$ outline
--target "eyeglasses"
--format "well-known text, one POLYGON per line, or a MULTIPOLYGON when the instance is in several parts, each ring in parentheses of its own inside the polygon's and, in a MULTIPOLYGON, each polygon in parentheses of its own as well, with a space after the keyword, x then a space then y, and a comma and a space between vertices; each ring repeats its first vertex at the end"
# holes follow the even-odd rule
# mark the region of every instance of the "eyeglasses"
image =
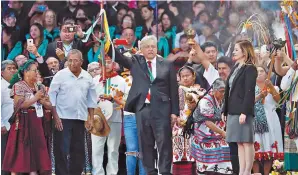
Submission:
POLYGON ((31 69, 28 71, 36 72, 36 73, 40 71, 38 69, 32 70, 31 69))
POLYGON ((47 15, 44 17, 54 19, 56 17, 52 15, 53 16, 49 16, 47 15))
POLYGON ((82 60, 72 59, 68 59, 68 63, 77 63, 81 61, 82 60))
POLYGON ((93 72, 101 70, 100 69, 98 66, 97 68, 89 69, 89 72, 93 72))

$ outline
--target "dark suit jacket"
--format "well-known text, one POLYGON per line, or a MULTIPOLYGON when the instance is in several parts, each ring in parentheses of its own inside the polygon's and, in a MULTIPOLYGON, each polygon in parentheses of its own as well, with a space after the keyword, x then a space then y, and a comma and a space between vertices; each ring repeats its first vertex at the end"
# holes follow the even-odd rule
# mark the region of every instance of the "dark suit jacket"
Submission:
POLYGON ((126 102, 125 109, 126 111, 135 113, 141 110, 144 105, 145 101, 149 88, 151 93, 151 100, 150 100, 152 112, 152 116, 165 117, 169 119, 170 114, 174 114, 179 115, 178 87, 175 68, 172 63, 166 61, 161 57, 156 56, 156 77, 152 83, 150 80, 146 60, 144 56, 138 55, 134 55, 130 58, 123 55, 116 49, 115 56, 115 61, 121 65, 129 69, 133 78, 132 86, 126 102))
POLYGON ((229 114, 234 115, 238 115, 242 114, 254 116, 255 94, 255 90, 257 74, 257 70, 255 66, 251 64, 247 64, 243 66, 242 66, 235 77, 232 84, 232 87, 229 86, 229 81, 230 77, 238 65, 235 65, 230 74, 227 80, 225 91, 225 95, 224 99, 225 99, 223 108, 223 112, 226 117, 228 113, 229 114))
MULTIPOLYGON (((45 60, 43 64, 42 66, 41 64, 43 70, 42 70, 41 74, 44 76, 51 76, 51 74, 47 67, 46 60, 50 57, 54 57, 58 59, 59 59, 57 55, 56 56, 57 41, 53 41, 52 43, 48 44, 46 56, 45 54, 45 60)), ((89 50, 87 49, 90 49, 92 45, 86 46, 82 41, 78 39, 74 39, 72 47, 72 49, 77 49, 81 51, 83 56, 84 57, 85 54, 83 54, 89 50)), ((88 60, 87 58, 83 58, 84 59, 83 63, 82 68, 86 70, 88 65, 88 60)))

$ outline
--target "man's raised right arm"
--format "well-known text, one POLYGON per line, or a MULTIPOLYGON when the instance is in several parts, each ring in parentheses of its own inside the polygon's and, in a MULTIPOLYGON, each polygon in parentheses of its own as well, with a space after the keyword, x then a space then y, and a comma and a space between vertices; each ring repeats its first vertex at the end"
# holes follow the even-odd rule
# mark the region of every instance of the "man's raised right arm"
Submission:
POLYGON ((116 62, 121 65, 128 69, 130 69, 133 63, 133 57, 129 58, 131 57, 127 57, 125 56, 121 53, 120 52, 118 49, 115 49, 115 62, 116 62))

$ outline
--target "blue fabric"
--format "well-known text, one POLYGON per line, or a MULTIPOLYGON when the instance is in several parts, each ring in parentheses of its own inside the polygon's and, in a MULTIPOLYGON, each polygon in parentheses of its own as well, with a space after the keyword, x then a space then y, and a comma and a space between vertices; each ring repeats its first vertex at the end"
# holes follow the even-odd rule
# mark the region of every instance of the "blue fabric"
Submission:
MULTIPOLYGON (((131 114, 129 115, 124 115, 123 124, 124 122, 124 132, 126 144, 126 152, 137 152, 139 151, 138 138, 137 131, 136 118, 135 114, 131 114)), ((139 168, 139 175, 146 175, 146 173, 142 163, 141 159, 137 160, 138 159, 134 156, 128 155, 126 157, 126 161, 127 175, 135 175, 136 169, 136 165, 138 160, 139 168)))
POLYGON ((142 37, 142 33, 143 27, 142 26, 138 26, 137 28, 136 26, 135 33, 136 38, 140 40, 142 37))
POLYGON ((88 52, 87 56, 88 58, 88 63, 94 62, 98 62, 99 61, 98 57, 100 54, 101 48, 98 49, 94 55, 93 48, 91 48, 88 52))
MULTIPOLYGON (((41 56, 45 56, 47 50, 48 42, 48 41, 45 37, 44 39, 40 45, 37 50, 38 52, 41 56)), ((34 55, 31 53, 29 53, 30 58, 35 60, 36 59, 35 55, 34 55)), ((29 39, 30 38, 30 34, 26 34, 26 39, 29 39)))
POLYGON ((162 51, 163 49, 163 53, 161 53, 164 58, 165 59, 166 59, 170 52, 168 41, 165 37, 160 37, 158 43, 158 51, 162 51))
POLYGON ((279 10, 281 9, 280 4, 280 2, 278 1, 272 1, 262 0, 260 1, 261 7, 262 8, 265 10, 270 10, 274 11, 279 10))
POLYGON ((45 29, 44 30, 44 36, 49 37, 47 38, 51 39, 51 41, 52 41, 56 40, 54 39, 60 36, 60 32, 59 27, 58 29, 57 27, 53 29, 52 32, 50 32, 45 29))
POLYGON ((18 41, 10 52, 6 57, 5 59, 5 57, 7 50, 4 48, 2 48, 2 56, 1 60, 14 60, 15 57, 21 54, 22 54, 23 49, 22 42, 20 41, 18 41))
POLYGON ((165 32, 165 35, 167 39, 173 38, 172 39, 172 46, 175 46, 176 30, 177 30, 176 26, 173 26, 173 27, 165 32))
POLYGON ((286 26, 288 30, 288 34, 289 36, 290 42, 292 49, 293 59, 296 60, 296 53, 293 40, 292 36, 292 32, 291 32, 292 30, 290 20, 288 16, 286 15, 284 15, 284 18, 286 26))
POLYGON ((111 40, 112 39, 114 39, 116 28, 116 26, 109 26, 109 31, 111 40))

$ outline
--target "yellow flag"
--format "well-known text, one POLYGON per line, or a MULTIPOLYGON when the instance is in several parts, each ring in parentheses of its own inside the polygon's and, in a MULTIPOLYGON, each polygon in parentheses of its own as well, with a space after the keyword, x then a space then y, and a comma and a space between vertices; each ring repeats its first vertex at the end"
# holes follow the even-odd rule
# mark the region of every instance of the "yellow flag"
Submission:
POLYGON ((106 11, 104 11, 103 16, 103 28, 105 35, 106 40, 105 43, 104 49, 106 54, 108 53, 111 43, 111 40, 109 30, 108 19, 107 21, 106 11))

